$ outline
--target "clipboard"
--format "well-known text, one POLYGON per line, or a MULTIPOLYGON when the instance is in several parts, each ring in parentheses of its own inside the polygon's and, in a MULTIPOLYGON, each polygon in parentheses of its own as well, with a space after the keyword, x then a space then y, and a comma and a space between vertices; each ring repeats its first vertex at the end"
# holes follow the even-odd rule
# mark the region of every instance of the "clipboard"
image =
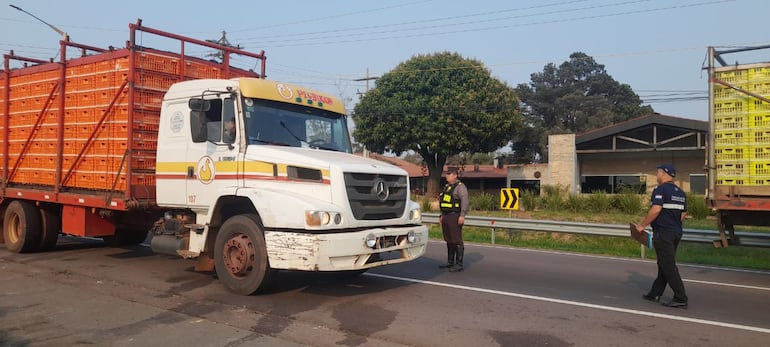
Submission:
POLYGON ((646 230, 641 233, 637 232, 637 225, 633 223, 629 223, 630 237, 638 242, 642 245, 648 247, 646 248, 652 249, 652 234, 646 230))

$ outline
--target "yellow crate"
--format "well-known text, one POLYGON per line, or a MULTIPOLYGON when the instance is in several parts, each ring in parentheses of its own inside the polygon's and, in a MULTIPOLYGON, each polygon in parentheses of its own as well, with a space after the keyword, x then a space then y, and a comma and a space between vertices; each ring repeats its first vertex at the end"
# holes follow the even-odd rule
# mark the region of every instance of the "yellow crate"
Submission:
POLYGON ((752 98, 750 103, 748 105, 748 112, 770 112, 770 103, 765 102, 759 99, 753 98, 752 98))
POLYGON ((764 186, 770 185, 770 176, 765 176, 767 177, 751 177, 749 181, 751 185, 755 185, 764 186))
POLYGON ((733 186, 736 185, 748 185, 750 181, 749 177, 717 177, 716 180, 716 184, 719 185, 733 186))
POLYGON ((749 166, 749 160, 739 162, 718 162, 716 166, 716 171, 717 177, 743 176, 747 176, 750 172, 749 166))
POLYGON ((722 71, 715 71, 714 76, 717 79, 729 83, 735 83, 748 82, 749 78, 749 72, 745 69, 734 69, 736 70, 722 71))
POLYGON ((768 146, 752 146, 745 151, 749 154, 749 159, 755 161, 770 161, 770 145, 768 146))
POLYGON ((714 125, 716 130, 735 130, 747 128, 750 124, 748 115, 715 115, 715 121, 714 125))
POLYGON ((757 129, 751 130, 749 135, 750 137, 750 145, 755 146, 761 146, 770 145, 770 128, 766 129, 757 129))
POLYGON ((753 67, 755 68, 751 68, 747 69, 748 77, 749 81, 766 80, 770 80, 770 67, 753 67))
MULTIPOLYGON (((728 101, 731 99, 735 100, 748 97, 749 96, 736 90, 722 85, 716 84, 714 87, 714 99, 721 101, 728 101)), ((742 89, 748 89, 749 85, 745 83, 734 85, 742 89)))
POLYGON ((715 148, 727 148, 747 145, 751 142, 749 136, 752 134, 747 130, 727 131, 725 130, 715 130, 715 148))
POLYGON ((751 161, 749 168, 751 168, 749 172, 750 176, 770 176, 770 161, 751 161))
POLYGON ((754 104, 748 102, 748 97, 743 99, 732 99, 725 101, 719 101, 714 103, 714 114, 718 116, 723 116, 740 114, 744 114, 749 112, 750 104, 754 104))
MULTIPOLYGON (((770 95, 770 81, 752 81, 746 85, 748 91, 762 96, 766 96, 770 95)), ((715 87, 715 98, 717 91, 715 87)), ((733 90, 735 92, 739 94, 743 94, 738 92, 733 90)), ((721 93, 726 93, 725 91, 721 93)))
POLYGON ((748 121, 749 127, 754 128, 760 128, 765 127, 770 128, 770 112, 751 112, 748 117, 748 121))
POLYGON ((739 147, 715 147, 715 158, 718 162, 727 161, 746 160, 751 158, 752 151, 751 153, 748 146, 743 146, 739 147))

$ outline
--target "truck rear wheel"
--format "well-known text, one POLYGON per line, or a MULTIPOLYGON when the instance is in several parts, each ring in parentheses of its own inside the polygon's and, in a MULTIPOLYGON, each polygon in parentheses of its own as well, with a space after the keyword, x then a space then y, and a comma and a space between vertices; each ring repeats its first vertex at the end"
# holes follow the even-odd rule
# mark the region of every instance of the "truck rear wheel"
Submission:
POLYGON ((61 218, 59 212, 55 210, 43 207, 41 207, 40 212, 42 224, 42 229, 40 247, 40 251, 49 251, 54 249, 58 240, 59 233, 61 229, 61 218))
POLYGON ((229 218, 221 227, 216 238, 214 252, 216 273, 220 281, 232 292, 243 295, 250 295, 263 290, 267 287, 274 271, 269 266, 264 235, 256 216, 250 215, 239 215, 229 218))
POLYGON ((8 206, 4 215, 3 228, 3 233, 7 249, 12 252, 19 253, 35 252, 40 249, 42 222, 39 209, 33 204, 29 202, 16 200, 11 202, 8 206))

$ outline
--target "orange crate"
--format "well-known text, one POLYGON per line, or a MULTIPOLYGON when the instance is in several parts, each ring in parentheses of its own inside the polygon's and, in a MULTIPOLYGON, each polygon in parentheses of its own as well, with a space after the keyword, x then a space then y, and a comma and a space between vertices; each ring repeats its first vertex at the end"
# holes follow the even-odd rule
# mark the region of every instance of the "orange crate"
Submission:
POLYGON ((145 53, 140 53, 138 56, 136 67, 153 71, 162 72, 172 74, 178 74, 178 67, 179 63, 178 59, 145 53))
POLYGON ((154 186, 156 183, 154 174, 133 174, 132 177, 132 185, 147 186, 154 186))
POLYGON ((185 69, 185 76, 195 78, 221 78, 221 70, 218 68, 205 63, 199 62, 186 62, 185 69))
POLYGON ((139 82, 136 85, 136 87, 147 89, 155 90, 164 92, 168 90, 172 84, 176 83, 179 77, 162 75, 156 73, 139 71, 136 74, 135 80, 139 82))
POLYGON ((165 92, 154 92, 145 90, 140 92, 136 93, 134 102, 136 107, 140 107, 144 109, 155 109, 159 110, 161 106, 162 100, 165 92))
POLYGON ((156 159, 153 157, 139 157, 135 156, 132 161, 132 169, 143 169, 141 170, 150 169, 155 169, 156 163, 156 159))

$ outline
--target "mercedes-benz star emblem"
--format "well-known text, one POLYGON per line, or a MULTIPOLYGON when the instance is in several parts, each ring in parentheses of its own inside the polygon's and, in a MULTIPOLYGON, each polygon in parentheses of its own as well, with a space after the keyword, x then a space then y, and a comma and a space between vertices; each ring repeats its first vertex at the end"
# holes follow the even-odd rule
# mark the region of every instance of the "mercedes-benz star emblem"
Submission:
POLYGON ((385 181, 381 179, 376 179, 372 191, 379 201, 383 201, 383 202, 387 200, 389 196, 389 190, 385 181))

